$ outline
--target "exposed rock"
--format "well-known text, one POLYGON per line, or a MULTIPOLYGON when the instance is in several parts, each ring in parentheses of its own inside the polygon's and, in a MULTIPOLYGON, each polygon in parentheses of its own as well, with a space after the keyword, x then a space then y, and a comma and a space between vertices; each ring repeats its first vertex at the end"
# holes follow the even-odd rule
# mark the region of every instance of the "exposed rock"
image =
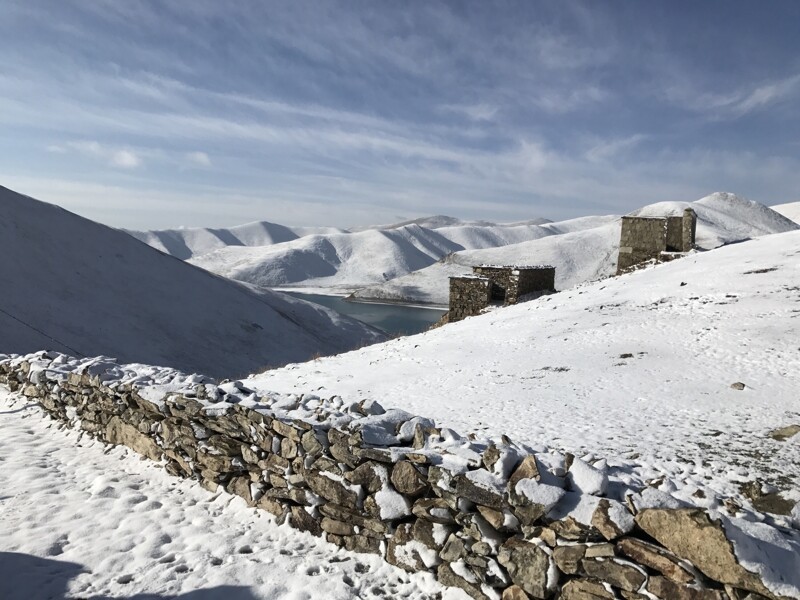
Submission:
POLYGON ((603 498, 599 501, 598 505, 593 514, 591 521, 591 525, 599 531, 607 540, 611 541, 621 536, 630 532, 634 526, 634 519, 625 505, 617 501, 603 498))
POLYGON ((516 585, 512 585, 503 591, 502 600, 528 600, 531 598, 525 592, 522 588, 516 585))
POLYGON ((706 512, 700 509, 644 509, 636 517, 636 522, 642 529, 676 555, 689 561, 706 576, 721 583, 759 593, 768 597, 772 596, 757 576, 743 568, 736 559, 732 546, 719 522, 712 521, 706 512))
POLYGON ((372 462, 365 462, 352 471, 345 474, 345 478, 351 483, 361 485, 369 494, 374 493, 382 489, 384 483, 388 478, 388 473, 385 466, 372 462))
POLYGON ((513 583, 521 587, 525 592, 538 599, 546 598, 551 594, 548 585, 548 572, 550 565, 550 556, 538 545, 515 538, 508 540, 502 545, 498 554, 498 562, 507 569, 513 583))
POLYGON ((323 517, 320 523, 320 525, 323 531, 336 535, 345 536, 354 534, 355 532, 354 526, 351 524, 329 518, 330 517, 323 517))
POLYGON ((360 486, 350 484, 346 484, 342 481, 335 478, 338 476, 328 473, 323 473, 313 470, 306 471, 306 482, 313 492, 329 501, 343 506, 356 508, 360 497, 360 486))
POLYGON ((599 582, 586 579, 574 579, 567 582, 563 587, 561 591, 560 600, 614 600, 615 597, 613 593, 609 591, 599 582))
POLYGON ((415 516, 429 520, 435 523, 447 524, 451 524, 455 523, 455 518, 448 504, 444 499, 438 498, 423 498, 415 501, 412 507, 412 512, 415 516))
POLYGON ((706 589, 678 583, 664 577, 654 576, 649 579, 646 587, 647 591, 659 598, 665 600, 727 600, 726 595, 719 590, 706 589))
POLYGON ((322 535, 322 529, 319 522, 312 517, 302 506, 292 506, 290 510, 289 523, 294 527, 300 530, 305 531, 313 535, 318 537, 322 535))
POLYGON ((744 383, 740 382, 736 382, 730 385, 731 388, 739 391, 743 390, 747 387, 744 383))
POLYGON ((452 533, 447 539, 439 555, 444 560, 448 562, 455 562, 461 559, 465 556, 465 546, 463 541, 452 533))
MULTIPOLYGON (((499 509, 503 508, 505 503, 501 494, 497 491, 476 483, 466 475, 460 474, 453 478, 456 490, 456 494, 460 497, 465 498, 477 504, 499 509)), ((490 475, 486 470, 481 472, 490 475)), ((476 471, 472 471, 468 474, 476 473, 476 471)))
POLYGON ((438 568, 437 573, 437 577, 440 583, 445 586, 460 588, 472 598, 475 600, 492 600, 482 589, 480 583, 474 575, 470 579, 466 572, 467 569, 465 563, 460 563, 464 567, 459 569, 459 574, 456 573, 450 563, 442 563, 438 568))
POLYGON ((391 481, 397 491, 410 496, 416 496, 423 492, 429 485, 426 480, 415 466, 411 462, 405 461, 399 461, 393 466, 391 474, 391 481))
POLYGON ((569 575, 581 573, 581 562, 585 556, 587 547, 588 546, 581 544, 558 546, 553 549, 553 557, 557 566, 561 572, 569 575))
POLYGON ((356 534, 344 538, 344 545, 347 550, 354 552, 362 553, 381 554, 381 541, 378 539, 356 534))
POLYGON ((778 441, 785 441, 800 433, 800 425, 794 424, 774 430, 769 433, 769 436, 778 441))
POLYGON ((628 557, 639 564, 643 565, 659 572, 670 580, 681 583, 690 583, 694 582, 694 575, 680 564, 680 559, 675 555, 664 549, 649 543, 633 538, 625 538, 617 542, 616 547, 620 553, 628 557))
POLYGON ((110 419, 105 432, 105 437, 110 443, 114 444, 127 446, 143 456, 155 461, 161 460, 162 450, 151 437, 140 432, 133 426, 123 422, 119 417, 114 416, 110 419))
POLYGON ((642 570, 631 563, 613 559, 583 559, 582 564, 583 570, 587 575, 608 583, 623 590, 632 592, 640 589, 648 578, 642 570))

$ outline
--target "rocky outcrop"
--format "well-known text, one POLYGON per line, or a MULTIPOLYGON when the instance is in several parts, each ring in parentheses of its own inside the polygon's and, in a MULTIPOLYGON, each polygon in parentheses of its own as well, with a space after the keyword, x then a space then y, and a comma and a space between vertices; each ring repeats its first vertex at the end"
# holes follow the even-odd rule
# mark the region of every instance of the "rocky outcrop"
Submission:
MULTIPOLYGON (((0 382, 39 403, 48 415, 109 443, 123 445, 161 464, 174 476, 193 479, 211 491, 221 486, 253 507, 275 514, 277 520, 352 551, 378 554, 407 572, 430 571, 445 585, 458 587, 474 598, 516 600, 558 598, 568 600, 656 598, 663 600, 738 600, 742 598, 785 598, 768 587, 759 574, 744 567, 723 519, 701 508, 665 508, 642 502, 646 489, 610 480, 605 463, 557 454, 536 454, 505 439, 488 442, 464 438, 425 419, 365 402, 345 406, 338 400, 327 402, 316 397, 262 398, 238 382, 217 383, 203 377, 114 365, 105 359, 83 360, 42 353, 25 357, 0 357, 0 382)), ((797 534, 774 528, 788 548, 800 549, 797 534)))

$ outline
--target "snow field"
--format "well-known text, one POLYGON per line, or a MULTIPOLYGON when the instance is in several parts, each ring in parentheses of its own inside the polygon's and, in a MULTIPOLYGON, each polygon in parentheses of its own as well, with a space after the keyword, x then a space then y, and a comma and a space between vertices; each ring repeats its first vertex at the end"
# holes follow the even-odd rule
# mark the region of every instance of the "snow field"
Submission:
POLYGON ((0 597, 7 600, 53 597, 127 597, 141 594, 168 597, 283 600, 333 599, 402 597, 420 600, 438 598, 454 600, 465 597, 455 590, 446 590, 426 574, 410 575, 385 563, 376 556, 350 553, 287 526, 278 526, 269 514, 246 507, 243 499, 224 493, 211 494, 192 481, 171 477, 159 466, 122 447, 108 447, 44 417, 38 407, 0 388, 0 464, 0 512, 0 540, 0 597))

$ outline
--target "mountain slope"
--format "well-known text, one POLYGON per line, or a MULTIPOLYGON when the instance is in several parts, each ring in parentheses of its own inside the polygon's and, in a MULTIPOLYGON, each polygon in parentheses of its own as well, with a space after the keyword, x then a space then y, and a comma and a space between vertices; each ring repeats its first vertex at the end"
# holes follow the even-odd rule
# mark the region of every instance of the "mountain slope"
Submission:
POLYGON ((284 243, 261 247, 228 246, 191 259, 191 263, 224 276, 266 287, 284 286, 337 288, 351 291, 355 288, 390 280, 427 267, 451 253, 468 249, 497 247, 557 234, 551 224, 493 225, 449 225, 431 229, 414 224, 388 229, 367 229, 359 232, 308 236, 284 243))
POLYGON ((800 332, 800 230, 764 237, 700 253, 623 276, 585 284, 571 290, 454 323, 435 330, 318 361, 315 365, 293 365, 247 379, 247 386, 286 394, 314 388, 321 397, 340 396, 345 403, 369 399, 431 418, 466 435, 474 432, 480 438, 505 434, 515 441, 608 459, 634 461, 636 476, 644 480, 666 472, 671 478, 662 489, 689 500, 697 489, 710 486, 723 497, 741 497, 740 483, 754 480, 777 487, 785 497, 800 502, 800 444, 775 440, 768 432, 800 422, 800 353, 796 350, 800 332), (744 390, 732 389, 733 382, 744 382, 744 390))
POLYGON ((267 246, 297 239, 304 236, 316 234, 339 233, 344 231, 335 228, 317 227, 289 227, 264 221, 245 224, 230 228, 194 228, 142 231, 124 230, 129 234, 143 242, 159 250, 182 260, 186 260, 228 246, 267 246))
POLYGON ((238 247, 227 247, 190 260, 194 264, 227 277, 267 287, 297 284, 324 286, 344 286, 357 287, 375 281, 384 281, 430 265, 443 256, 462 248, 434 230, 429 230, 416 225, 410 225, 391 230, 371 230, 355 233, 307 236, 294 241, 269 247, 254 248, 238 247))
POLYGON ((0 279, 3 283, 0 299, 0 352, 22 353, 46 348, 85 355, 105 354, 125 361, 167 365, 229 378, 251 370, 309 359, 313 355, 339 352, 382 338, 375 330, 331 311, 292 298, 225 280, 150 248, 125 233, 88 220, 56 207, 0 187, 0 256, 0 279))
POLYGON ((800 202, 795 202, 772 206, 771 209, 794 221, 797 223, 800 223, 800 202))
MULTIPOLYGON (((448 277, 468 273, 474 264, 550 264, 556 267, 556 289, 567 289, 580 283, 613 275, 616 269, 620 230, 619 217, 588 217, 559 223, 553 223, 542 226, 559 235, 497 248, 459 252, 427 268, 379 285, 369 286, 355 292, 353 296, 360 299, 418 302, 444 305, 448 304, 448 277)), ((698 218, 696 241, 699 248, 709 249, 767 234, 786 232, 798 229, 798 225, 767 207, 722 191, 693 202, 663 202, 641 208, 631 214, 641 216, 679 215, 689 206, 696 211, 698 218)))

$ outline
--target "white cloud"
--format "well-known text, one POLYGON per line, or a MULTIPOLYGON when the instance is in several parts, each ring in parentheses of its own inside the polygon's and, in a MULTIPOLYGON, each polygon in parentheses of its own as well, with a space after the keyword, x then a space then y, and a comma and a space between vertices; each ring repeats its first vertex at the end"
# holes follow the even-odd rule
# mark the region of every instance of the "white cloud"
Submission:
POLYGON ((142 163, 141 158, 133 152, 129 150, 115 150, 111 156, 110 162, 114 166, 127 169, 131 169, 139 167, 142 163))
POLYGON ((206 167, 210 167, 212 163, 208 154, 204 152, 196 151, 195 152, 191 152, 186 155, 186 159, 191 163, 196 166, 206 167))

